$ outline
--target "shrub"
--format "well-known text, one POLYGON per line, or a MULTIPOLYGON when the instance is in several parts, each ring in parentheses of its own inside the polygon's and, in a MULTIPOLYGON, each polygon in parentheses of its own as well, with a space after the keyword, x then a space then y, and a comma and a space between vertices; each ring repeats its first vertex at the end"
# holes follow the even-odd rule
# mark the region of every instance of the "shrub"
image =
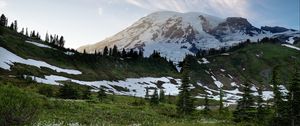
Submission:
POLYGON ((38 91, 39 93, 48 97, 54 97, 55 96, 54 93, 55 95, 53 88, 51 86, 47 85, 41 85, 43 86, 39 87, 38 91))
POLYGON ((36 118, 36 116, 41 105, 41 101, 39 97, 36 96, 36 94, 30 93, 22 90, 15 87, 7 86, 0 86, 0 124, 4 126, 17 125, 24 125, 32 123, 36 118))
POLYGON ((59 96, 60 98, 67 99, 80 99, 80 93, 79 89, 74 86, 71 84, 64 84, 64 85, 60 87, 59 92, 60 93, 59 96))

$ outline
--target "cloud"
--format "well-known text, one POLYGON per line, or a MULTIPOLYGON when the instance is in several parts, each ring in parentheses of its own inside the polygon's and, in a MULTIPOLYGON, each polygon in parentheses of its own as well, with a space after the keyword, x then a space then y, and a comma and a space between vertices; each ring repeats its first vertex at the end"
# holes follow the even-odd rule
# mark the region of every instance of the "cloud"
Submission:
POLYGON ((103 13, 103 9, 99 7, 98 10, 98 14, 101 16, 103 13))
POLYGON ((2 0, 0 0, 0 9, 2 9, 6 7, 7 5, 6 1, 2 0))
POLYGON ((233 16, 249 17, 254 15, 254 13, 250 11, 250 6, 249 8, 250 3, 249 0, 126 0, 127 3, 141 8, 153 11, 167 10, 180 12, 184 12, 197 11, 224 17, 233 16))

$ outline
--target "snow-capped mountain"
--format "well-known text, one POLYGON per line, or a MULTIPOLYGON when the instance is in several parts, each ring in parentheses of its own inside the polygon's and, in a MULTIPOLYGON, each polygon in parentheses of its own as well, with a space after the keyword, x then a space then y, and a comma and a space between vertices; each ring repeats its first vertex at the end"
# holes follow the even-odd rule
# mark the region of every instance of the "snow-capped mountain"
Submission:
POLYGON ((284 35, 284 41, 288 41, 292 36, 291 40, 295 37, 300 38, 300 34, 299 31, 292 30, 280 27, 263 27, 260 29, 255 27, 244 18, 236 17, 229 17, 225 19, 220 18, 197 12, 183 13, 172 12, 168 11, 164 11, 162 12, 155 12, 139 20, 129 27, 113 36, 93 45, 88 45, 78 48, 79 51, 84 51, 92 53, 96 51, 102 51, 105 46, 112 47, 115 45, 120 49, 124 48, 127 49, 134 49, 143 50, 145 56, 149 56, 154 50, 159 51, 164 56, 174 61, 180 61, 184 58, 186 54, 192 54, 196 52, 200 49, 220 48, 221 47, 231 46, 234 44, 239 43, 248 39, 256 41, 265 37, 272 37, 276 35, 279 36, 284 35))

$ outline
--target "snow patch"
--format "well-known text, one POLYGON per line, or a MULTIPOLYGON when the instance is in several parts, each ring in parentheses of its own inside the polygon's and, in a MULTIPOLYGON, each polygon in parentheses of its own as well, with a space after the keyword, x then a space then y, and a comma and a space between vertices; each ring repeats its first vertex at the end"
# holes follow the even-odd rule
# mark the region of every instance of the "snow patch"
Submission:
POLYGON ((35 42, 30 41, 26 41, 24 42, 29 43, 35 45, 39 47, 46 48, 53 48, 47 45, 35 42))
POLYGON ((289 37, 289 38, 286 42, 290 44, 294 44, 294 37, 289 37))
POLYGON ((282 46, 283 46, 294 49, 300 51, 300 48, 298 47, 287 44, 282 44, 282 46))
POLYGON ((68 51, 64 53, 67 55, 71 55, 69 56, 76 54, 74 52, 70 52, 68 51))
POLYGON ((27 65, 39 67, 39 68, 44 67, 54 70, 58 72, 62 72, 70 74, 74 74, 76 75, 81 74, 81 72, 77 70, 67 69, 65 69, 54 66, 42 61, 39 61, 31 59, 24 59, 16 55, 9 51, 4 48, 0 47, 0 55, 1 53, 0 60, 0 68, 2 68, 6 70, 10 70, 12 64, 13 65, 15 63, 19 63, 27 65))
POLYGON ((205 58, 200 59, 203 61, 200 61, 199 59, 198 63, 201 64, 206 64, 211 63, 205 58))
POLYGON ((237 82, 232 82, 230 83, 232 87, 234 87, 239 86, 235 83, 237 82))
MULTIPOLYGON (((56 85, 60 85, 60 81, 69 81, 83 85, 85 85, 99 88, 100 86, 104 86, 108 88, 108 90, 112 91, 117 94, 122 95, 135 96, 139 97, 143 97, 145 96, 146 88, 158 88, 156 84, 159 81, 163 82, 162 87, 165 92, 166 95, 178 95, 179 93, 179 89, 178 89, 181 84, 181 80, 179 79, 173 79, 175 80, 177 84, 175 84, 171 83, 172 77, 164 77, 156 78, 152 77, 134 78, 127 78, 126 80, 110 81, 103 80, 101 81, 82 81, 68 78, 60 76, 54 75, 49 75, 51 76, 46 76, 43 78, 28 76, 29 77, 40 83, 56 85), (120 87, 124 89, 127 89, 129 91, 121 91, 114 88, 115 86, 120 87)), ((150 96, 151 92, 149 89, 149 94, 150 96)))
POLYGON ((224 85, 219 81, 214 81, 214 82, 218 88, 220 88, 224 85))

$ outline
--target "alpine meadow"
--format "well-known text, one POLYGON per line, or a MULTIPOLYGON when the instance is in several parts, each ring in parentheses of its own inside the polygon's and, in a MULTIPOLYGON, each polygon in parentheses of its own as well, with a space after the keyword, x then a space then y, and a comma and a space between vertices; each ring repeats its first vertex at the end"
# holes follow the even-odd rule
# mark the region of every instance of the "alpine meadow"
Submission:
POLYGON ((110 0, 67 0, 63 1, 57 0, 0 0, 0 126, 300 126, 300 5, 299 0, 282 1, 278 0, 110 0))

